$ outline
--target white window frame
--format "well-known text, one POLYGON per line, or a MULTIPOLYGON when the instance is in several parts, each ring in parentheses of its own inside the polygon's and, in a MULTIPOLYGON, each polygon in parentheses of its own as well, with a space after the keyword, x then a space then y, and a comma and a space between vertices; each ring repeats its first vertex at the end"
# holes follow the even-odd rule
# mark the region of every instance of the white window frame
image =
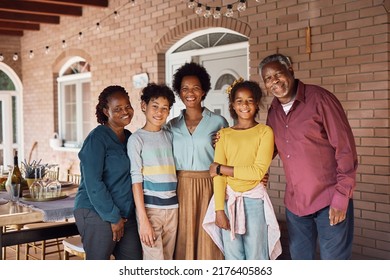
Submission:
POLYGON ((88 82, 86 83, 91 83, 91 72, 86 72, 77 74, 67 75, 62 76, 66 69, 70 67, 74 63, 78 61, 86 61, 79 57, 74 57, 64 64, 59 73, 60 77, 57 78, 58 86, 58 110, 59 134, 60 138, 65 140, 64 143, 64 147, 78 150, 81 147, 84 140, 83 133, 83 99, 82 84, 88 82), (77 141, 66 141, 65 136, 66 132, 65 125, 65 112, 64 105, 65 107, 64 87, 72 84, 76 85, 76 121, 77 129, 76 127, 77 141))

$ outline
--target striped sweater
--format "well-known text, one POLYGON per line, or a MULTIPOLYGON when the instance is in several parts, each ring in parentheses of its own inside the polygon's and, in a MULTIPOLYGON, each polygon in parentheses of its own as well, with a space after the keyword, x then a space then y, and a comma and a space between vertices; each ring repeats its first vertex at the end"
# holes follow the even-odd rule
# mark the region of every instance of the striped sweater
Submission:
POLYGON ((128 141, 127 148, 131 166, 131 175, 133 183, 142 183, 144 192, 144 199, 145 207, 150 208, 154 208, 169 209, 178 207, 178 202, 176 194, 177 180, 172 148, 172 139, 170 133, 164 130, 156 132, 151 132, 143 129, 139 129, 131 135, 128 141))

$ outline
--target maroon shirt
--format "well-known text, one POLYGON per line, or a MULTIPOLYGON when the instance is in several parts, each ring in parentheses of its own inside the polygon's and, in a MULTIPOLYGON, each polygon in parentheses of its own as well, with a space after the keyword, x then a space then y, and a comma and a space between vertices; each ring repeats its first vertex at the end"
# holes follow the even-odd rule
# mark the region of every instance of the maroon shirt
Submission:
POLYGON ((329 206, 341 210, 346 210, 354 189, 357 164, 357 156, 354 138, 346 116, 340 103, 332 93, 318 86, 305 84, 296 79, 295 81, 298 85, 294 103, 287 115, 285 113, 278 99, 275 97, 268 112, 267 123, 274 131, 276 148, 283 163, 286 179, 285 205, 290 211, 299 216, 312 214, 325 207, 329 206))

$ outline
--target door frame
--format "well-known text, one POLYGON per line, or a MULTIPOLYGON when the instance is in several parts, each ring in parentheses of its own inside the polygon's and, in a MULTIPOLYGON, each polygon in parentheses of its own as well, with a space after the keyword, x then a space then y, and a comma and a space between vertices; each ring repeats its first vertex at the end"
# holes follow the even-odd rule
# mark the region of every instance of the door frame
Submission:
MULTIPOLYGON (((166 71, 166 83, 168 86, 172 86, 172 80, 173 74, 172 67, 175 63, 180 62, 183 64, 186 62, 190 62, 194 57, 198 57, 203 55, 214 54, 237 50, 246 50, 247 56, 249 60, 249 41, 236 43, 226 45, 207 48, 190 50, 177 53, 173 53, 173 51, 183 44, 199 36, 208 34, 221 32, 239 35, 246 36, 242 34, 237 32, 226 28, 217 27, 215 28, 209 28, 193 32, 194 33, 189 34, 178 41, 169 48, 165 54, 166 64, 165 62, 166 71)), ((179 115, 180 111, 184 106, 181 101, 178 97, 171 110, 168 120, 175 117, 179 115)), ((247 72, 247 77, 249 77, 249 66, 247 72)))
MULTIPOLYGON (((14 148, 18 150, 18 154, 19 160, 25 159, 24 146, 24 139, 23 110, 23 88, 22 83, 20 79, 13 69, 6 64, 0 61, 0 70, 4 72, 10 78, 13 83, 15 87, 15 91, 0 91, 1 94, 9 96, 10 105, 12 105, 12 96, 16 96, 16 110, 17 114, 16 116, 17 128, 17 132, 18 138, 16 144, 12 144, 12 136, 11 139, 11 143, 9 144, 3 145, 4 161, 4 166, 13 165, 13 156, 12 151, 14 148)), ((3 127, 8 127, 8 131, 5 131, 5 133, 12 133, 12 117, 11 119, 10 125, 5 125, 5 120, 3 120, 3 127)), ((8 111, 8 107, 6 111, 8 111)))

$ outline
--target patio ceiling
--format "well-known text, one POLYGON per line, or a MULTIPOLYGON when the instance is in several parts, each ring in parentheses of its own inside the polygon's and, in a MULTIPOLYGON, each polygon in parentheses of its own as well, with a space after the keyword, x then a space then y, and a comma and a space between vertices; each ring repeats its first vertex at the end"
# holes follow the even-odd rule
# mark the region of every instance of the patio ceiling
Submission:
POLYGON ((0 35, 23 36, 25 30, 40 30, 40 24, 59 24, 61 17, 66 16, 81 17, 83 7, 88 6, 99 7, 104 8, 108 7, 108 0, 0 0, 0 35))

